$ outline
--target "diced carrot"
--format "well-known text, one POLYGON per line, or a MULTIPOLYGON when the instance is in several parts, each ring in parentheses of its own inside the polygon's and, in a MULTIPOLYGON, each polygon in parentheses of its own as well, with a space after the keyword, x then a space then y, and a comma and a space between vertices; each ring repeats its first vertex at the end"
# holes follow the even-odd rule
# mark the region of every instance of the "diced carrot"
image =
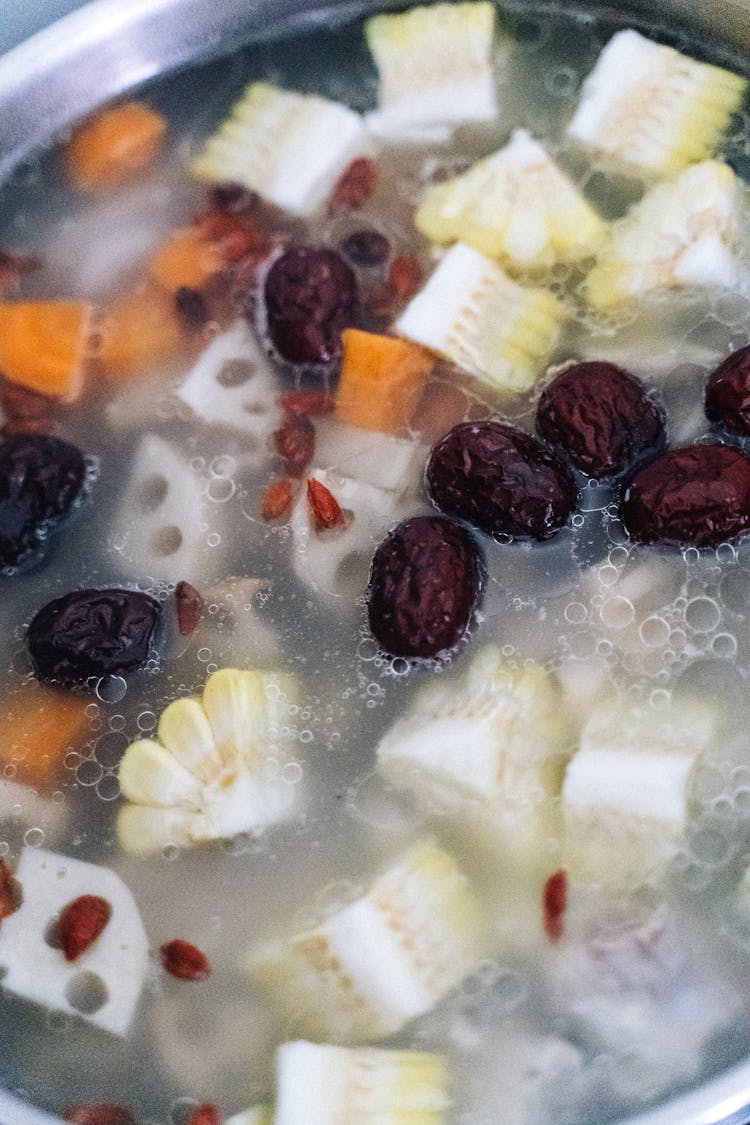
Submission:
POLYGON ((0 372, 9 380, 49 396, 69 401, 78 397, 83 383, 84 365, 90 342, 92 307, 84 302, 40 301, 0 304, 0 372))
POLYGON ((336 399, 336 416, 342 421, 365 429, 389 432, 396 432, 408 424, 416 403, 434 366, 434 359, 428 351, 411 342, 349 328, 342 335, 344 349, 342 369, 336 399))
POLYGON ((218 246, 204 237, 197 226, 178 229, 154 254, 148 267, 151 278, 169 292, 174 293, 181 288, 200 289, 223 267, 224 259, 218 246))
POLYGON ((169 367, 187 352, 187 337, 183 330, 177 311, 174 297, 154 284, 142 283, 114 300, 105 313, 101 327, 101 339, 98 356, 105 377, 117 380, 126 379, 169 367))
POLYGON ((0 702, 0 776, 6 776, 44 792, 52 791, 60 781, 64 768, 64 759, 69 752, 80 748, 89 720, 86 712, 91 700, 79 696, 53 690, 30 682, 0 702))
POLYGON ((154 160, 159 150, 166 127, 166 121, 162 116, 141 102, 132 101, 103 111, 86 121, 74 133, 65 151, 66 164, 70 178, 77 188, 86 192, 95 193, 115 188, 136 175, 154 160))

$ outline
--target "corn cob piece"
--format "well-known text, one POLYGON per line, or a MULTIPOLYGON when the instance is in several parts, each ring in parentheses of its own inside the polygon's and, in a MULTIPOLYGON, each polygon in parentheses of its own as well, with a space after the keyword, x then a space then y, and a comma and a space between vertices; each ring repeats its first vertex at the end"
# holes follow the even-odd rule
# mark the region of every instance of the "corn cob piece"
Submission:
POLYGON ((379 770, 394 784, 411 788, 429 805, 437 801, 475 821, 493 825, 493 831, 506 835, 514 850, 529 850, 542 836, 550 832, 571 735, 561 704, 561 692, 556 682, 542 667, 509 668, 498 649, 491 645, 475 656, 464 676, 450 683, 431 683, 418 696, 409 714, 395 722, 382 738, 377 749, 379 770))
POLYGON ((484 385, 501 392, 524 392, 533 385, 558 341, 565 312, 563 305, 548 290, 523 288, 509 278, 500 267, 466 244, 458 242, 448 251, 421 291, 414 297, 395 324, 396 332, 425 346, 451 361, 484 385))
POLYGON ((0 968, 3 974, 3 987, 12 993, 57 1012, 79 1017, 115 1035, 125 1036, 132 1021, 148 968, 148 940, 132 893, 117 874, 107 868, 37 848, 24 847, 15 874, 23 895, 20 907, 4 919, 0 931, 0 968), (66 905, 83 895, 96 895, 106 899, 112 909, 111 918, 97 939, 72 962, 48 941, 49 928, 66 905), (77 983, 87 974, 93 990, 90 996, 82 995, 77 983))
POLYGON ((316 928, 250 953, 245 963, 251 974, 274 992, 300 1032, 313 1039, 348 1044, 380 1040, 431 1009, 475 967, 487 950, 487 934, 484 918, 466 880, 451 857, 430 840, 420 842, 376 878, 368 893, 330 916, 316 928))
POLYGON ((379 73, 378 109, 367 117, 369 128, 391 140, 421 140, 437 142, 449 139, 454 127, 465 122, 492 120, 498 115, 492 64, 495 18, 494 4, 487 2, 466 2, 455 4, 442 3, 412 8, 405 13, 373 16, 366 25, 366 38, 379 73))
POLYGON ((267 82, 256 82, 249 85, 229 116, 209 138, 192 165, 193 173, 202 180, 239 182, 277 206, 297 215, 311 215, 325 200, 342 172, 354 158, 370 152, 372 147, 361 116, 343 105, 317 96, 285 91, 267 82))
POLYGON ((548 270, 557 262, 578 260, 591 254, 603 237, 605 224, 568 177, 552 161, 542 146, 523 129, 517 129, 505 147, 473 165, 466 173, 433 186, 416 212, 416 227, 433 242, 444 244, 460 241, 472 246, 486 256, 498 260, 506 269, 522 271, 548 270))
POLYGON ((673 179, 655 186, 620 220, 612 225, 610 233, 586 282, 586 295, 591 307, 603 310, 657 291, 710 287, 735 288, 747 273, 737 256, 743 217, 743 197, 740 182, 730 167, 722 162, 710 160, 690 167, 673 179))
POLYGON ((631 882, 661 875, 684 842, 689 819, 692 776, 699 758, 716 736, 717 726, 714 708, 696 701, 684 701, 659 710, 608 700, 594 708, 582 730, 579 749, 567 767, 562 796, 565 842, 565 865, 574 874, 607 882, 631 882))
POLYGON ((232 1115, 226 1119, 225 1125, 273 1125, 273 1110, 269 1107, 262 1105, 255 1106, 232 1115))
POLYGON ((289 677, 269 672, 220 669, 207 679, 201 699, 181 698, 168 705, 160 719, 157 740, 141 739, 128 746, 119 767, 120 788, 129 802, 120 812, 117 826, 121 842, 127 851, 149 852, 170 841, 186 845, 247 832, 258 833, 291 815, 297 799, 296 786, 285 783, 279 775, 284 759, 289 706, 296 696, 296 687, 289 677))
POLYGON ((273 1125, 382 1125, 442 1125, 447 1119, 449 1104, 447 1067, 441 1056, 420 1051, 361 1048, 357 1049, 298 1041, 281 1044, 277 1054, 277 1102, 273 1125))
POLYGON ((713 155, 733 114, 738 109, 747 89, 747 81, 729 71, 691 59, 673 48, 655 43, 633 30, 623 30, 614 35, 601 53, 594 69, 584 84, 579 105, 567 128, 568 135, 585 145, 611 155, 624 164, 653 175, 668 175, 713 155))

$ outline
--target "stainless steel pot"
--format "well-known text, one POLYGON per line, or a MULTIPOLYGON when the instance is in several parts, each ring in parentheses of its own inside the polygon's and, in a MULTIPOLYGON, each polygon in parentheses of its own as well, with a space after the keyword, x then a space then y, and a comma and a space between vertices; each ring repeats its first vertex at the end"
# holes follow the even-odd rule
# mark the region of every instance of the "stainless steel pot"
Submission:
MULTIPOLYGON (((29 0, 0 0, 0 50, 62 11, 71 13, 0 56, 0 178, 51 136, 106 99, 185 64, 217 56, 244 41, 280 31, 318 25, 361 11, 404 6, 402 0, 177 0, 97 0, 73 11, 78 0, 45 0, 29 7, 29 0)), ((621 0, 617 5, 588 0, 566 0, 565 8, 615 7, 618 16, 667 27, 681 25, 742 58, 750 45, 750 0, 662 0, 656 10, 652 0, 621 0)), ((750 1060, 705 1082, 702 1086, 621 1125, 750 1125, 750 1060)), ((0 1088, 0 1125, 63 1125, 60 1120, 23 1103, 0 1088)), ((513 0, 513 7, 522 7, 525 0, 513 0)))

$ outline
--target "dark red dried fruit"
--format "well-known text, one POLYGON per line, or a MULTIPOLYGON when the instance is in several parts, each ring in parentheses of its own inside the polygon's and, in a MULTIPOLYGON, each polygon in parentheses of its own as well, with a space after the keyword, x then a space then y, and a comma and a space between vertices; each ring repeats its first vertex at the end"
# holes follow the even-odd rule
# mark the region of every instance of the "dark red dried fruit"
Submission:
POLYGON ((461 525, 439 516, 418 516, 402 522, 394 528, 376 550, 372 563, 367 597, 368 619, 373 635, 386 651, 397 656, 431 658, 450 651, 461 641, 470 623, 480 596, 483 576, 483 567, 480 553, 471 533, 461 525))
POLYGON ((720 364, 708 379, 705 397, 705 413, 710 420, 718 423, 730 433, 746 436, 750 436, 750 345, 735 351, 720 364))
POLYGON ((344 523, 342 510, 336 499, 328 488, 315 478, 310 478, 307 482, 307 499, 319 529, 331 529, 344 523))
POLYGON ((444 513, 464 519, 493 536, 545 540, 557 532, 566 522, 577 501, 577 488, 566 465, 529 434, 502 423, 491 421, 459 423, 433 448, 426 471, 427 489, 432 500, 444 513))
POLYGON ((322 416, 331 414, 335 406, 335 400, 333 395, 319 391, 302 390, 284 393, 278 399, 280 407, 290 414, 302 414, 322 416))
POLYGON ((370 267, 380 265, 387 259, 390 249, 390 243, 384 234, 372 229, 362 229, 352 233, 345 238, 341 245, 341 249, 350 261, 359 266, 370 267))
POLYGON ((733 445, 705 444, 669 450, 640 470, 629 483, 622 502, 622 516, 629 534, 635 541, 646 544, 655 543, 677 546, 714 547, 750 529, 750 458, 733 445))
POLYGON ((11 873, 4 860, 0 857, 0 922, 17 910, 21 900, 21 891, 20 886, 11 873))
POLYGON ((129 1109, 115 1104, 102 1103, 98 1104, 84 1104, 68 1107, 61 1114, 62 1119, 72 1125, 137 1125, 136 1118, 129 1109))
POLYGON ((562 938, 564 931, 564 916, 567 905, 567 873, 561 869, 549 876, 545 883, 543 894, 543 921, 545 933, 551 942, 556 943, 562 938))
POLYGON ((189 981, 200 981, 210 976, 211 969, 208 960, 203 952, 191 943, 181 939, 175 939, 159 947, 162 965, 165 971, 179 979, 189 981))
POLYGON ((292 485, 290 480, 284 478, 272 482, 268 487, 262 500, 261 511, 262 518, 266 521, 277 519, 289 512, 292 502, 292 485))
POLYGON ((315 429, 308 416, 303 413, 287 413, 279 429, 274 432, 274 446, 287 474, 293 477, 301 477, 313 458, 315 447, 315 429))
POLYGON ((197 330, 202 328, 209 322, 210 316, 208 304, 205 297, 199 290, 185 286, 176 289, 175 298, 175 305, 179 316, 186 327, 192 330, 197 330))
POLYGON ((664 414, 639 381, 621 368, 607 362, 585 362, 571 366, 559 374, 544 391, 538 405, 537 428, 548 444, 577 468, 595 478, 617 475, 631 468, 647 454, 660 450, 665 442, 664 414))
POLYGON ((197 627, 204 607, 204 600, 200 593, 187 581, 180 581, 175 588, 175 595, 179 633, 184 636, 192 634, 197 627))
POLYGON ((185 1125, 222 1125, 222 1118, 217 1106, 210 1103, 203 1103, 192 1110, 188 1115, 185 1121, 185 1125))
POLYGON ((61 913, 57 925, 57 941, 67 961, 74 961, 86 951, 97 939, 106 927, 111 918, 112 910, 111 904, 101 896, 91 895, 82 895, 68 903, 61 913))
POLYGON ((25 433, 9 437, 0 447, 0 568, 26 568, 39 560, 49 547, 48 531, 67 515, 84 493, 87 476, 87 466, 83 454, 72 444, 50 435, 25 433))
POLYGON ((23 418, 36 419, 46 419, 54 411, 54 400, 49 397, 18 384, 9 383, 3 387, 0 397, 0 404, 7 418, 15 420, 23 418))
POLYGON ((329 200, 328 209, 330 215, 344 209, 358 209, 364 204, 374 191, 377 182, 378 172, 377 162, 371 158, 359 157, 353 161, 345 170, 336 184, 329 200))
POLYGON ((281 255, 269 270, 264 287, 266 323, 271 342, 281 358, 293 364, 321 367, 329 365, 339 357, 341 352, 341 334, 345 328, 356 326, 358 299, 356 279, 350 266, 334 251, 326 248, 296 247, 281 255))
POLYGON ((127 675, 142 667, 151 655, 153 638, 162 616, 161 606, 155 599, 142 592, 122 589, 88 589, 73 592, 51 601, 38 612, 29 625, 27 642, 36 676, 42 681, 70 685, 83 684, 88 678, 106 675, 127 675))

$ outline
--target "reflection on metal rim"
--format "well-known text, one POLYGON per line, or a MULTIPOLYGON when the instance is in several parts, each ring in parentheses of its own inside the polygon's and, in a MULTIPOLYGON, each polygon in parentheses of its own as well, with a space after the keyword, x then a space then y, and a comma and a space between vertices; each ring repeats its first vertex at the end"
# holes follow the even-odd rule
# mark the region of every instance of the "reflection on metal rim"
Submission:
MULTIPOLYGON (((94 0, 0 57, 0 180, 22 159, 95 105, 151 78, 196 61, 209 59, 251 38, 271 36, 286 28, 319 24, 357 12, 403 6, 406 0, 220 0, 127 0, 94 0)), ((698 1088, 619 1125, 746 1125, 750 1120, 750 1061, 727 1071, 698 1088)), ((658 16, 662 21, 681 22, 737 49, 750 45, 750 0, 662 0, 658 16)), ((0 1124, 5 1125, 63 1125, 60 1119, 35 1109, 0 1089, 0 1124)), ((599 4, 647 20, 654 17, 653 0, 624 0, 619 4, 599 4)), ((597 6, 596 0, 578 0, 581 7, 597 6)), ((566 8, 576 7, 576 0, 568 0, 566 8)))

